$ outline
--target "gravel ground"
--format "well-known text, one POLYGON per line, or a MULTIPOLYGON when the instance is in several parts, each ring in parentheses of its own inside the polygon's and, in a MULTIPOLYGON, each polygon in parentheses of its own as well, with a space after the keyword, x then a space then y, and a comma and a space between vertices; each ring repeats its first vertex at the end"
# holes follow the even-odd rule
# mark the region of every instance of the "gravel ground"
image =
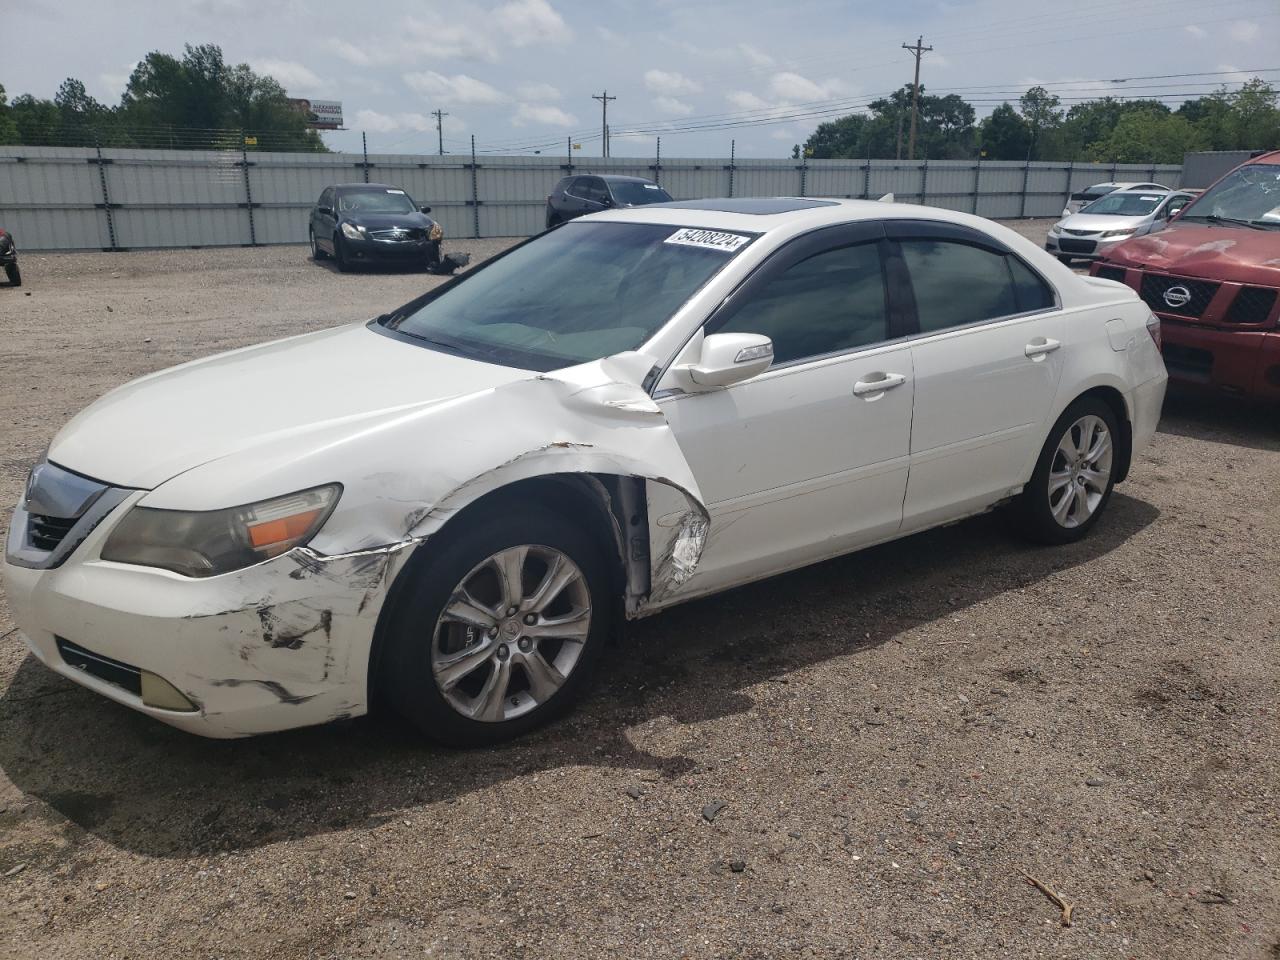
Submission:
MULTIPOLYGON (((368 720, 240 742, 203 741, 157 724, 55 677, 28 658, 0 597, 0 956, 77 958, 656 957, 939 957, 1274 958, 1280 955, 1279 697, 1280 435, 1273 412, 1174 396, 1156 439, 1090 539, 1062 550, 1030 549, 986 516, 683 607, 634 627, 605 668, 596 694, 567 721, 502 749, 455 753, 419 743, 393 726, 368 720), (1076 905, 1069 930, 1023 870, 1076 905)), ((415 272, 341 276, 288 248, 25 256, 23 290, 0 289, 0 503, 15 502, 27 469, 60 423, 111 386, 145 372, 235 346, 377 314, 438 280, 415 272)), ((454 246, 483 258, 504 244, 484 240, 454 246)), ((1038 240, 1045 222, 1023 225, 1038 240)))

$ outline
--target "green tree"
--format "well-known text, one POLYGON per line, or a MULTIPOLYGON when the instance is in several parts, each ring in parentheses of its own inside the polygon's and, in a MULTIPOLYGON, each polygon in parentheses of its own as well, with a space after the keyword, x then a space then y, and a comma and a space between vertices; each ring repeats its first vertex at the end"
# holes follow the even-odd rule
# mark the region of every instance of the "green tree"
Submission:
POLYGON ((1061 122, 1060 99, 1040 86, 1035 86, 1026 91, 1019 100, 1019 111, 1028 126, 1030 137, 1027 160, 1042 160, 1040 148, 1043 133, 1053 131, 1061 122))
MULTIPOLYGON (((907 85, 885 98, 881 98, 868 104, 868 114, 854 114, 821 124, 804 145, 817 158, 895 158, 899 152, 906 153, 910 122, 912 87, 907 85)), ((926 94, 922 86, 918 108, 917 131, 917 156, 939 159, 957 159, 972 156, 975 113, 972 106, 955 94, 941 97, 926 94)))
POLYGON ((987 159, 996 160, 1026 160, 1032 141, 1032 135, 1028 122, 1007 102, 995 108, 991 115, 985 119, 979 130, 979 141, 987 159))
POLYGON ((13 118, 11 109, 8 104, 7 97, 4 87, 0 83, 0 144, 10 144, 17 143, 19 139, 17 124, 13 118))
POLYGON ((1199 130, 1182 116, 1155 111, 1130 113, 1122 117, 1109 135, 1089 147, 1090 158, 1097 162, 1128 163, 1181 163, 1185 153, 1206 148, 1207 142, 1199 130))

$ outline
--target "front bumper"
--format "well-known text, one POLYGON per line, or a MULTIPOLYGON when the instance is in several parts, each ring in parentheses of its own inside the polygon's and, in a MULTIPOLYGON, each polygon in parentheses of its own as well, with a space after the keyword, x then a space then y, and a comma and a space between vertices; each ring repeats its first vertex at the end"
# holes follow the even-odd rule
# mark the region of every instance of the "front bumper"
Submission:
POLYGON ((1048 234, 1045 244, 1046 251, 1057 256, 1067 256, 1078 259, 1095 260, 1102 258, 1104 254, 1120 243, 1132 238, 1128 236, 1104 240, 1085 237, 1078 238, 1069 236, 1048 234))
POLYGON ((1188 323, 1183 319, 1157 313, 1160 318, 1165 361, 1171 377, 1177 382, 1270 401, 1280 401, 1280 332, 1260 330, 1230 330, 1188 323))
POLYGON ((343 236, 343 250, 348 258, 359 261, 420 261, 428 263, 435 263, 439 261, 442 241, 421 240, 388 241, 372 239, 354 240, 343 236))
POLYGON ((302 548, 240 571, 205 579, 191 579, 161 570, 100 560, 99 553, 106 534, 143 492, 138 492, 99 524, 61 567, 37 570, 5 562, 3 579, 13 616, 34 655, 50 669, 113 700, 186 731, 212 737, 237 737, 316 724, 366 713, 368 664, 377 617, 388 588, 408 551, 365 551, 331 559, 302 548), (67 643, 99 658, 157 675, 181 693, 195 709, 175 710, 146 705, 137 690, 105 678, 111 670, 89 671, 65 655, 67 643))

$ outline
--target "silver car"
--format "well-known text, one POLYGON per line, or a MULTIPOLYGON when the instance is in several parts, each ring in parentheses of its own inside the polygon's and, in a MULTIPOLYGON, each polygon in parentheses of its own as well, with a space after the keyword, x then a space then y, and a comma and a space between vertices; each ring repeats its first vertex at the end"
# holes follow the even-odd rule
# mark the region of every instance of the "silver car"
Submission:
POLYGON ((1122 190, 1171 191, 1172 188, 1159 184, 1148 182, 1103 182, 1087 187, 1083 190, 1071 194, 1062 212, 1064 218, 1080 211, 1083 207, 1112 192, 1122 190))
POLYGON ((1131 189, 1114 191, 1092 202, 1081 211, 1052 224, 1044 247, 1066 264, 1077 258, 1098 259, 1111 247, 1131 237, 1146 234, 1158 229, 1193 199, 1191 194, 1177 191, 1131 189))

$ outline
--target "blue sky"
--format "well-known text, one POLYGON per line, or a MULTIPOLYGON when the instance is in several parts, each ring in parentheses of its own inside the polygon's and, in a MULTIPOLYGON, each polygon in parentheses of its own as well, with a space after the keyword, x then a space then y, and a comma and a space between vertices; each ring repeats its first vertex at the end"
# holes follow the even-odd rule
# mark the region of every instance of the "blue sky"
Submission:
MULTIPOLYGON (((446 150, 464 152, 473 133, 484 152, 560 152, 567 137, 581 143, 584 156, 600 152, 600 106, 590 95, 609 89, 613 155, 652 155, 657 135, 667 156, 724 156, 734 138, 739 157, 783 157, 825 117, 849 111, 911 80, 912 57, 899 46, 921 34, 936 49, 925 55, 921 82, 933 93, 958 92, 983 112, 1039 82, 1067 99, 1128 92, 1182 99, 1242 79, 1241 71, 1280 66, 1280 9, 1275 0, 1128 0, 1079 0, 1070 4, 1013 0, 862 2, 846 0, 647 0, 641 4, 619 0, 388 0, 359 6, 308 0, 25 0, 6 6, 0 38, 0 79, 11 97, 23 92, 51 97, 63 78, 76 75, 102 101, 116 103, 135 60, 152 48, 179 53, 184 42, 217 42, 231 62, 245 62, 276 77, 295 96, 342 100, 349 131, 323 135, 334 149, 358 149, 362 129, 373 151, 435 152, 435 109, 445 110, 446 150), (1116 79, 1192 72, 1203 76, 1110 82, 1116 79)), ((1262 76, 1280 83, 1280 70, 1262 76)))

